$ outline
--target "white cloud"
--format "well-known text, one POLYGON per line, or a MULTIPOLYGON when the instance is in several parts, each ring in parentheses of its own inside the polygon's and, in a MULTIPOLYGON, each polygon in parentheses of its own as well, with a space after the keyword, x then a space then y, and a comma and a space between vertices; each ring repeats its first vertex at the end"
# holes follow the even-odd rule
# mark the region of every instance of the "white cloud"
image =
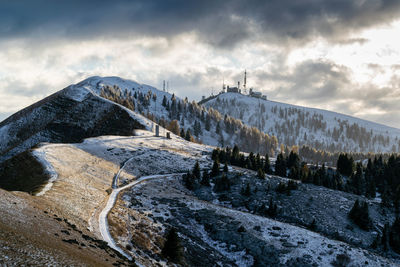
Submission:
POLYGON ((318 38, 304 46, 295 48, 280 47, 275 44, 270 45, 256 36, 229 50, 216 48, 202 41, 195 32, 188 32, 169 37, 136 37, 119 39, 100 37, 89 40, 63 39, 35 42, 37 39, 12 39, 0 42, 0 120, 9 114, 69 85, 93 75, 108 76, 115 75, 160 87, 164 79, 170 81, 171 90, 181 96, 199 100, 201 96, 209 94, 212 87, 215 93, 220 90, 223 78, 227 84, 235 84, 238 80, 242 82, 244 69, 248 70, 248 86, 260 89, 267 93, 270 99, 302 105, 328 109, 400 127, 396 103, 400 100, 399 87, 400 68, 396 65, 400 46, 400 41, 395 38, 395 33, 400 31, 400 21, 389 25, 350 36, 348 40, 335 41, 318 38))

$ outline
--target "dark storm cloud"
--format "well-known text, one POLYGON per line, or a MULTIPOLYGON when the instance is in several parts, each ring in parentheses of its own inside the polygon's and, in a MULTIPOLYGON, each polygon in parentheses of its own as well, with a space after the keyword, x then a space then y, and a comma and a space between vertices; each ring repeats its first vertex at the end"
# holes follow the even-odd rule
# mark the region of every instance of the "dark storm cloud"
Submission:
POLYGON ((274 0, 270 1, 258 0, 249 1, 241 0, 226 1, 210 0, 195 1, 177 0, 142 1, 126 1, 122 0, 110 1, 80 1, 20 0, 0 4, 0 37, 18 37, 25 36, 50 37, 85 38, 116 36, 120 37, 125 36, 130 38, 135 34, 170 37, 183 32, 195 32, 206 42, 219 47, 230 47, 242 41, 251 38, 277 43, 304 42, 316 36, 322 36, 346 42, 345 33, 393 20, 399 14, 400 2, 395 0, 374 0, 358 1, 338 0, 334 1, 310 0, 297 1, 289 0, 274 0))
POLYGON ((272 72, 265 73, 261 72, 257 73, 256 75, 259 80, 266 80, 285 84, 273 92, 277 97, 293 96, 296 99, 302 99, 317 103, 320 101, 327 101, 339 95, 344 87, 345 89, 351 82, 349 76, 349 69, 345 67, 329 61, 318 61, 308 60, 297 65, 292 71, 284 68, 278 69, 272 72))

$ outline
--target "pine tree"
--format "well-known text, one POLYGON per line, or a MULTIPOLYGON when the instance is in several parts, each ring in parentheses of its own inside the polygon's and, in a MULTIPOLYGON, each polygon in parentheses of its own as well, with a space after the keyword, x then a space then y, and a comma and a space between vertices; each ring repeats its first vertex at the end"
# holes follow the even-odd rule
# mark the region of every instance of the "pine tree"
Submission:
POLYGON ((216 134, 220 134, 221 133, 220 122, 218 121, 216 125, 216 132, 215 130, 216 134))
POLYGON ((183 128, 182 128, 180 132, 180 137, 185 138, 185 132, 183 128))
MULTIPOLYGON (((162 106, 167 107, 167 99, 165 95, 164 96, 162 102, 162 106)), ((136 95, 136 92, 135 93, 136 95)))
POLYGON ((190 141, 192 141, 192 137, 189 129, 187 129, 185 136, 185 140, 190 141))
POLYGON ((193 131, 195 136, 198 137, 200 134, 200 127, 201 127, 199 122, 196 120, 195 121, 193 125, 193 131))
POLYGON ((339 173, 346 176, 350 176, 353 172, 354 166, 354 161, 352 157, 348 157, 348 155, 346 154, 340 154, 337 161, 337 169, 339 173))
POLYGON ((211 121, 210 123, 211 119, 208 115, 207 115, 205 123, 205 127, 206 131, 210 131, 211 127, 211 121))
POLYGON ((215 182, 214 190, 217 192, 227 191, 230 190, 230 182, 226 174, 223 174, 221 177, 216 179, 215 182))
POLYGON ((262 170, 261 158, 259 153, 258 152, 255 158, 255 169, 259 170, 257 169, 261 168, 262 170))
POLYGON ((200 168, 199 163, 197 160, 193 168, 192 172, 195 178, 199 180, 200 180, 201 176, 201 172, 200 168))
POLYGON ((286 165, 284 157, 282 153, 282 151, 279 155, 278 153, 277 159, 275 163, 275 175, 283 177, 286 177, 286 165))
POLYGON ((212 160, 218 160, 219 162, 220 158, 219 156, 220 152, 220 149, 218 148, 214 149, 213 149, 211 157, 212 160))
POLYGON ((392 248, 396 253, 400 254, 400 218, 398 217, 397 217, 394 222, 390 229, 389 236, 389 243, 392 248))
POLYGON ((300 159, 298 155, 298 154, 293 151, 291 151, 287 160, 287 165, 286 163, 288 169, 291 169, 293 167, 296 169, 298 169, 300 164, 300 159))
POLYGON ((389 246, 389 226, 387 222, 384 226, 384 228, 382 232, 381 245, 383 246, 383 250, 386 251, 388 250, 389 246))
POLYGON ((190 190, 193 190, 195 187, 196 182, 195 177, 192 173, 188 172, 188 173, 183 175, 183 181, 186 188, 190 190))
POLYGON ((228 167, 226 162, 225 162, 223 170, 225 173, 228 173, 228 167))
POLYGON ((210 186, 210 176, 207 170, 204 170, 203 173, 202 178, 200 183, 205 186, 210 186))
POLYGON ((351 184, 353 188, 355 194, 360 195, 364 194, 364 189, 365 185, 363 179, 363 175, 362 166, 360 162, 358 165, 357 163, 357 168, 356 173, 351 175, 351 184))
POLYGON ((213 177, 218 176, 220 171, 219 170, 219 163, 217 159, 215 159, 213 164, 211 174, 210 173, 211 177, 213 177))
POLYGON ((184 260, 183 247, 181 243, 180 239, 175 228, 171 228, 168 233, 166 237, 166 241, 162 250, 162 255, 170 260, 175 263, 181 264, 184 260))
POLYGON ((245 188, 242 188, 242 195, 246 196, 250 196, 251 194, 251 190, 250 185, 248 182, 245 188))

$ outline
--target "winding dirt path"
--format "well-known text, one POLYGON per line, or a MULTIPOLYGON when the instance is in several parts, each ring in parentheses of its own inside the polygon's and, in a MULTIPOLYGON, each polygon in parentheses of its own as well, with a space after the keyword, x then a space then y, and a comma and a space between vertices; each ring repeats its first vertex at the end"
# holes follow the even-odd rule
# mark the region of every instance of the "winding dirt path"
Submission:
POLYGON ((112 192, 109 196, 106 206, 104 207, 99 216, 99 229, 103 240, 107 242, 110 247, 116 250, 130 260, 132 260, 132 257, 126 253, 121 248, 117 246, 109 231, 108 220, 107 222, 107 217, 109 213, 115 204, 119 192, 128 188, 136 185, 151 179, 156 179, 169 177, 175 175, 180 175, 184 173, 177 173, 156 175, 144 176, 128 184, 118 188, 117 189, 119 176, 126 163, 127 163, 132 159, 128 159, 123 165, 117 174, 114 178, 112 188, 113 188, 112 192))

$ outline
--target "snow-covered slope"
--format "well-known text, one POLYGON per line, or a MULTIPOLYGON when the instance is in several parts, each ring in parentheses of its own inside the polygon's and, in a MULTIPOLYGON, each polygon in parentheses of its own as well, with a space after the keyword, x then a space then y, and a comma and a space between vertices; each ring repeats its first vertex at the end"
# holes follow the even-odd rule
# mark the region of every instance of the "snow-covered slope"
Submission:
POLYGON ((41 142, 81 142, 84 138, 109 134, 124 135, 132 135, 135 129, 151 129, 153 124, 152 122, 140 115, 114 102, 108 100, 99 96, 97 88, 94 84, 98 83, 98 77, 92 77, 78 84, 70 86, 24 109, 16 113, 0 123, 0 162, 1 162, 41 142))
MULTIPOLYGON (((187 98, 183 99, 152 87, 116 77, 110 77, 104 78, 98 77, 94 77, 80 83, 85 87, 104 97, 123 103, 127 99, 133 103, 133 109, 138 112, 151 118, 172 131, 171 122, 175 120, 178 127, 176 134, 179 134, 179 129, 185 131, 189 130, 196 140, 205 144, 216 146, 233 146, 237 144, 245 151, 252 151, 259 152, 263 154, 267 152, 276 151, 278 144, 276 138, 264 134, 254 127, 247 126, 240 121, 228 116, 223 115, 213 108, 207 108, 206 106, 198 105, 195 101, 189 102, 187 98)), ((129 107, 129 102, 125 104, 129 107)))
POLYGON ((227 114, 240 120, 245 124, 257 127, 262 131, 270 135, 275 135, 278 139, 280 143, 287 145, 308 145, 315 148, 334 151, 377 152, 398 152, 400 145, 400 130, 380 124, 360 119, 346 115, 324 110, 298 106, 266 100, 236 93, 222 93, 215 97, 202 102, 205 106, 214 108, 223 114, 227 114))

